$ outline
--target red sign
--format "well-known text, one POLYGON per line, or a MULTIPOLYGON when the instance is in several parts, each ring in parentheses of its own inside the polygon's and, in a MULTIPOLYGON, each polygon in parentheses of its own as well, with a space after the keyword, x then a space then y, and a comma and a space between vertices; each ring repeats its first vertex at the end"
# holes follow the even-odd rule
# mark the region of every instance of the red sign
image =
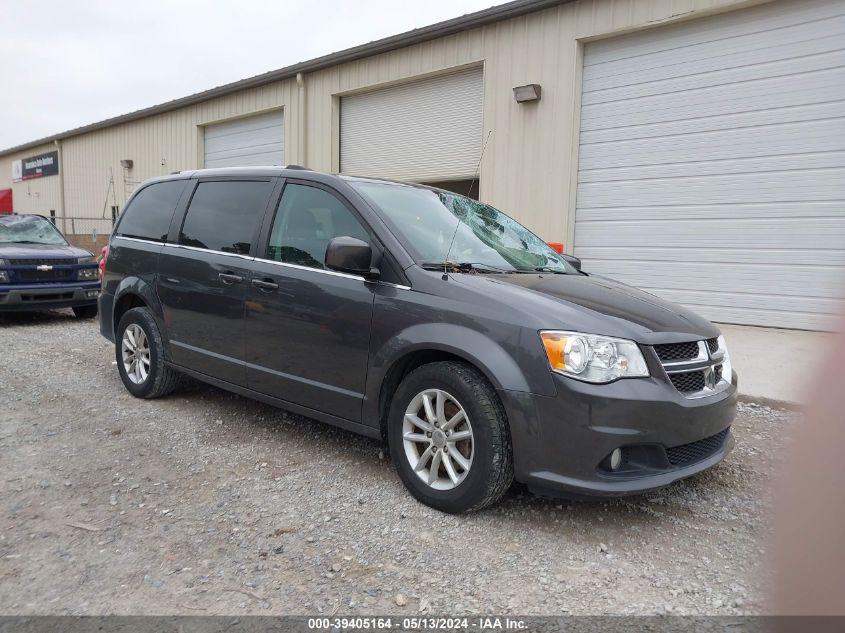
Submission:
POLYGON ((0 214, 11 214, 13 211, 13 193, 12 189, 2 189, 0 192, 0 214))

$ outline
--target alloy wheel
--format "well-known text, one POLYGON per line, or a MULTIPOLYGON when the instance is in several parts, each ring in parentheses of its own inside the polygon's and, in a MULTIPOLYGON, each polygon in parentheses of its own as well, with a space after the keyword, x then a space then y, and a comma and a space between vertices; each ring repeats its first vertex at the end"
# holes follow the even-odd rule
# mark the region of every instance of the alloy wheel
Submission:
POLYGON ((412 399, 405 412, 402 429, 404 450, 412 470, 426 485, 438 490, 450 490, 458 486, 467 476, 472 465, 474 444, 471 424, 464 408, 451 394, 439 389, 425 389, 412 399))
POLYGON ((149 341, 143 329, 135 323, 130 323, 124 331, 121 343, 121 350, 124 369, 129 380, 135 384, 143 384, 149 375, 150 365, 150 350, 149 341))

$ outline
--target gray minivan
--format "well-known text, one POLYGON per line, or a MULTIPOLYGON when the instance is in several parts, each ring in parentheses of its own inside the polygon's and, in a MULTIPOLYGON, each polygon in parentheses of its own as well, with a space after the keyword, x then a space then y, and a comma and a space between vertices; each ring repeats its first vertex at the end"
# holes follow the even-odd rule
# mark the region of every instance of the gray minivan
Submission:
POLYGON ((296 167, 204 169, 146 181, 134 194, 111 235, 99 307, 101 333, 115 344, 118 372, 129 393, 144 399, 169 394, 184 375, 387 442, 398 473, 408 490, 424 504, 452 513, 481 508, 496 501, 516 479, 539 494, 624 495, 664 486, 717 464, 731 449, 737 385, 724 339, 715 325, 685 309, 634 288, 581 270, 578 259, 557 253, 533 233, 494 207, 450 192, 414 184, 327 174, 296 167))

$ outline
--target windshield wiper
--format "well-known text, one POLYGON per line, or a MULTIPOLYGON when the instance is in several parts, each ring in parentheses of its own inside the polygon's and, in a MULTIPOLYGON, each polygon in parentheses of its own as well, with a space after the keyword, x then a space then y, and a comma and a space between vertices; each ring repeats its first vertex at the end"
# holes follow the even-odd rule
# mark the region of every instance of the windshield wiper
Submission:
POLYGON ((489 264, 477 262, 463 262, 459 263, 455 262, 427 262, 420 265, 423 269, 427 270, 451 272, 464 273, 491 273, 495 274, 500 273, 509 274, 516 273, 517 270, 500 268, 489 264))
POLYGON ((540 266, 538 267, 534 267, 532 271, 525 270, 521 269, 521 272, 550 272, 554 274, 567 274, 565 271, 557 270, 550 267, 540 266))

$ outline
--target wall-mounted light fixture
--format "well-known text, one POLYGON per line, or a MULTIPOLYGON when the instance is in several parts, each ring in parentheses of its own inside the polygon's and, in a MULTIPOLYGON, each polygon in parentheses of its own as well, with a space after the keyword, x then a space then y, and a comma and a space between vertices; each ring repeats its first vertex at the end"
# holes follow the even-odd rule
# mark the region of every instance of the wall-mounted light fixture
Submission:
POLYGON ((134 162, 132 159, 121 159, 120 162, 121 166, 125 169, 132 169, 134 162))
POLYGON ((521 103, 538 101, 541 96, 541 86, 538 84, 527 84, 529 85, 518 86, 513 88, 514 97, 517 103, 521 103))

